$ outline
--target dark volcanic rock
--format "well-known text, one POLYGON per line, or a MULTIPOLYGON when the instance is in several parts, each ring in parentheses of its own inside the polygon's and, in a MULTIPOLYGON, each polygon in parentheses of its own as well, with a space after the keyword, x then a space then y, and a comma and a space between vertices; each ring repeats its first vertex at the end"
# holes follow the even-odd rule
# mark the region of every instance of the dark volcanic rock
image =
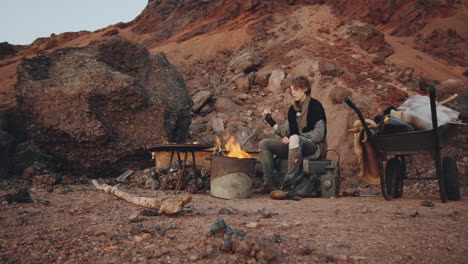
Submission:
POLYGON ((6 56, 13 55, 16 53, 17 53, 18 49, 17 46, 9 44, 8 42, 1 42, 0 45, 0 59, 2 59, 6 57, 6 56))
POLYGON ((6 132, 0 130, 0 179, 5 178, 7 178, 9 174, 8 172, 10 161, 10 156, 14 148, 14 139, 11 135, 6 132))
POLYGON ((50 171, 58 171, 63 169, 63 165, 60 159, 51 155, 44 150, 40 148, 31 141, 26 141, 16 145, 14 152, 11 157, 10 171, 11 171, 13 175, 23 175, 26 179, 30 179, 31 177, 35 175, 47 173, 50 171))
POLYGON ((182 142, 186 140, 191 119, 190 110, 193 103, 189 96, 182 76, 177 69, 170 64, 163 53, 150 54, 144 47, 119 37, 112 37, 104 41, 91 43, 87 48, 69 48, 58 50, 50 54, 23 60, 18 69, 16 88, 18 107, 25 117, 29 135, 36 143, 53 154, 68 162, 73 168, 90 173, 109 173, 111 168, 117 168, 124 163, 140 162, 147 145, 166 142, 182 142))

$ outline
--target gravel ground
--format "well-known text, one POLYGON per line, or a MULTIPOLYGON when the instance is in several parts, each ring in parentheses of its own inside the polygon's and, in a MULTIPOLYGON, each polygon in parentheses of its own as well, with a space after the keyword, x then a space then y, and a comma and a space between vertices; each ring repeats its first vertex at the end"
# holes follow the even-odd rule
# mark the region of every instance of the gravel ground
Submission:
MULTIPOLYGON (((223 218, 231 228, 244 231, 261 242, 260 250, 266 250, 277 256, 270 262, 277 263, 465 263, 468 258, 468 223, 466 219, 467 199, 442 204, 434 193, 418 193, 392 201, 386 201, 381 197, 346 197, 331 199, 319 198, 294 200, 271 200, 268 195, 256 195, 246 200, 224 200, 211 197, 208 193, 194 194, 191 202, 179 215, 165 216, 146 216, 140 213, 143 209, 96 189, 90 185, 57 185, 52 188, 33 187, 30 192, 35 203, 4 204, 0 206, 0 263, 183 263, 187 262, 210 263, 243 263, 255 260, 240 252, 225 252, 220 249, 223 238, 208 236, 212 224, 219 218, 223 218)), ((159 191, 130 188, 131 193, 154 197, 159 191)))

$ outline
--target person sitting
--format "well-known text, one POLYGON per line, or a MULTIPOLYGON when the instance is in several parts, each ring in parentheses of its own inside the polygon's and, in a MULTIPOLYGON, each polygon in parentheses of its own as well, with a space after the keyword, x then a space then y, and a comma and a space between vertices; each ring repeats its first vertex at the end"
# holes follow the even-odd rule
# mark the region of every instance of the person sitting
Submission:
POLYGON ((302 174, 302 163, 303 157, 307 157, 311 159, 323 159, 326 154, 327 149, 326 142, 326 116, 325 111, 321 103, 317 100, 311 97, 311 84, 307 78, 303 76, 298 76, 291 81, 290 87, 293 103, 288 111, 287 120, 282 124, 275 122, 271 115, 271 109, 264 109, 265 120, 273 127, 276 134, 283 139, 264 139, 259 142, 260 156, 260 160, 263 171, 263 180, 261 188, 256 193, 268 193, 278 187, 280 179, 273 179, 273 171, 274 167, 273 154, 282 159, 288 159, 288 170, 282 183, 288 182, 296 176, 302 174))

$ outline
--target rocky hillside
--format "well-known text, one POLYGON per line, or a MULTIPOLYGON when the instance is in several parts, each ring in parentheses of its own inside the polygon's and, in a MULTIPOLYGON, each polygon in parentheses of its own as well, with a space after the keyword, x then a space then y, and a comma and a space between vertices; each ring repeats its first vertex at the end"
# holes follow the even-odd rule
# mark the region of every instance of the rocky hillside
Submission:
MULTIPOLYGON (((298 75, 304 75, 314 82, 312 94, 324 104, 328 119, 328 146, 338 151, 342 157, 343 175, 356 175, 356 161, 353 153, 352 136, 347 129, 357 116, 341 101, 349 96, 360 108, 366 117, 371 118, 392 105, 398 105, 410 95, 426 92, 430 84, 438 85, 440 98, 459 92, 461 97, 447 106, 465 113, 467 108, 466 87, 468 83, 468 31, 466 27, 468 4, 466 0, 420 0, 400 1, 362 0, 356 1, 342 0, 224 1, 149 0, 146 8, 133 22, 116 24, 94 32, 66 33, 40 39, 27 46, 17 46, 4 43, 0 46, 0 108, 14 113, 17 103, 13 86, 16 82, 17 68, 23 57, 30 58, 67 47, 84 47, 97 40, 104 40, 117 35, 140 44, 152 52, 164 52, 170 62, 181 72, 190 95, 194 102, 188 141, 197 141, 212 144, 215 136, 229 133, 241 140, 248 135, 261 117, 264 108, 269 107, 274 110, 273 117, 279 121, 283 120, 291 100, 287 84, 290 79, 298 75)), ((258 141, 265 137, 275 137, 266 123, 246 147, 256 151, 258 141)), ((466 138, 456 138, 462 142, 466 142, 466 138)))

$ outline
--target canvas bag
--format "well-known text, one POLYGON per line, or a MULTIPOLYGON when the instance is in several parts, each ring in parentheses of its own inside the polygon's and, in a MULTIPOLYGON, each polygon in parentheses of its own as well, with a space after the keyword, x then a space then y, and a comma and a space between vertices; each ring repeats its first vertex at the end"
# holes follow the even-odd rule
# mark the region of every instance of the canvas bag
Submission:
POLYGON ((297 176, 291 180, 291 183, 286 190, 288 197, 298 196, 304 198, 308 198, 319 197, 319 191, 320 180, 317 176, 313 175, 307 175, 302 173, 297 176))

